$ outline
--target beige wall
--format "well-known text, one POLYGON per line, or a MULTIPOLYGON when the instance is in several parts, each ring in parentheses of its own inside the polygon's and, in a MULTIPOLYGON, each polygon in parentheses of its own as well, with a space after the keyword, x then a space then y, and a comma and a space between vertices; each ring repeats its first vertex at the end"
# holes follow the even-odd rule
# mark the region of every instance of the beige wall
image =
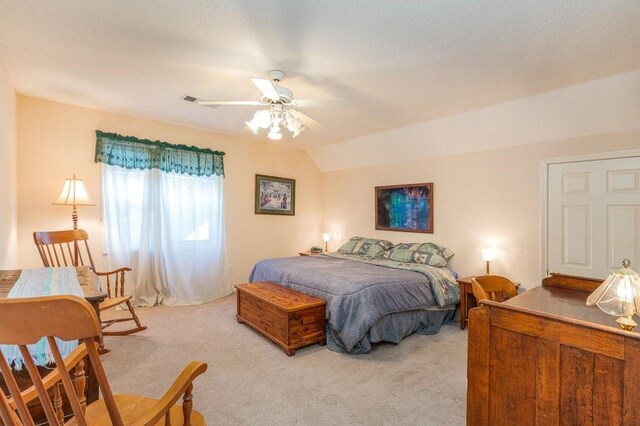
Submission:
POLYGON ((17 243, 17 155, 16 120, 16 94, 4 67, 0 63, 0 269, 10 269, 16 267, 18 258, 16 249, 17 243))
MULTIPOLYGON (((90 231, 95 251, 101 251, 103 240, 101 216, 100 165, 93 162, 96 129, 141 137, 195 145, 225 151, 225 192, 229 264, 235 268, 230 280, 234 283, 245 281, 253 263, 262 258, 293 255, 298 251, 320 243, 321 233, 328 230, 331 234, 330 249, 335 249, 350 236, 361 235, 388 239, 395 243, 411 241, 434 241, 456 251, 451 266, 462 275, 482 273, 484 267, 480 252, 481 247, 494 244, 500 249, 499 257, 492 263, 492 271, 507 275, 531 288, 540 281, 540 161, 545 158, 640 148, 640 130, 617 132, 492 150, 321 173, 305 153, 262 140, 244 140, 186 127, 71 106, 20 96, 17 101, 18 177, 18 260, 21 267, 40 265, 30 234, 35 230, 70 228, 70 211, 64 207, 51 205, 65 178, 74 173, 83 179, 98 205, 80 209, 80 226, 90 231), (435 231, 434 235, 378 231, 374 230, 373 186, 434 181, 435 205, 435 231), (295 178, 297 185, 296 217, 257 215, 253 213, 254 177, 256 173, 295 178)), ((11 201, 11 194, 1 196, 3 210, 11 201)), ((2 220, 0 233, 12 229, 2 220)), ((6 161, 7 169, 15 171, 15 162, 6 161)))
MULTIPOLYGON (((81 207, 79 213, 79 226, 87 230, 92 240, 93 251, 100 253, 104 246, 101 216, 101 166, 93 161, 96 129, 144 138, 206 147, 225 152, 225 196, 227 240, 229 265, 233 265, 232 283, 245 282, 255 261, 263 258, 294 255, 321 241, 322 174, 303 151, 281 147, 287 142, 270 143, 265 140, 243 140, 191 128, 19 96, 17 101, 18 123, 18 211, 19 219, 18 232, 19 262, 21 267, 40 266, 40 261, 32 241, 32 231, 66 229, 71 227, 70 210, 64 207, 50 205, 61 189, 65 178, 75 174, 84 180, 90 194, 96 203, 96 207, 81 207), (256 173, 292 178, 296 178, 296 216, 254 215, 254 181, 256 173)), ((98 263, 104 263, 104 256, 99 256, 98 263)))
POLYGON ((387 239, 395 243, 432 241, 450 248, 456 253, 451 264, 454 270, 463 275, 484 273, 484 265, 480 251, 482 247, 495 244, 499 251, 498 257, 492 264, 492 272, 506 275, 530 288, 540 283, 541 233, 541 188, 541 159, 590 153, 640 148, 640 130, 633 130, 472 153, 409 161, 324 173, 324 229, 332 234, 331 249, 337 249, 342 242, 355 235, 387 239), (434 182, 434 235, 381 231, 374 231, 374 186, 421 182, 434 182))

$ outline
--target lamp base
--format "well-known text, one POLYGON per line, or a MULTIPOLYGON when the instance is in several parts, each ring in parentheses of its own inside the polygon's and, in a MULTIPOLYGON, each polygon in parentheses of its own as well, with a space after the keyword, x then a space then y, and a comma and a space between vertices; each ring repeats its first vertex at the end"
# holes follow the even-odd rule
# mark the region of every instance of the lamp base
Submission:
POLYGON ((73 205, 72 212, 73 230, 77 229, 78 215, 78 211, 76 205, 73 205))
POLYGON ((637 325, 637 323, 632 319, 632 315, 628 315, 626 316, 622 316, 617 319, 616 322, 622 329, 628 331, 632 331, 637 325))

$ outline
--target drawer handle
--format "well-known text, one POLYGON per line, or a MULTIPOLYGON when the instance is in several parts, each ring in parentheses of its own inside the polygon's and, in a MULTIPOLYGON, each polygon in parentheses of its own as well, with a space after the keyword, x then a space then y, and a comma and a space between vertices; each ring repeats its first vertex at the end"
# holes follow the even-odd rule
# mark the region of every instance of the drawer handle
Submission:
POLYGON ((302 324, 305 325, 310 324, 315 322, 315 317, 312 316, 302 317, 302 324))

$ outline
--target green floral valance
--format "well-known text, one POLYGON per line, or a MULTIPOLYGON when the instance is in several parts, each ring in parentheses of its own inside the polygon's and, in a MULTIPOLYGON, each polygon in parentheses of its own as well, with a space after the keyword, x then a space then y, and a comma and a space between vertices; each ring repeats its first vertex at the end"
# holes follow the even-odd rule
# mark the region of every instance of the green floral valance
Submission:
POLYGON ((200 176, 224 175, 223 152, 191 146, 172 144, 166 142, 154 141, 128 136, 124 136, 114 133, 109 133, 96 130, 97 141, 96 139, 95 161, 124 168, 145 170, 155 168, 165 172, 174 172, 200 176))

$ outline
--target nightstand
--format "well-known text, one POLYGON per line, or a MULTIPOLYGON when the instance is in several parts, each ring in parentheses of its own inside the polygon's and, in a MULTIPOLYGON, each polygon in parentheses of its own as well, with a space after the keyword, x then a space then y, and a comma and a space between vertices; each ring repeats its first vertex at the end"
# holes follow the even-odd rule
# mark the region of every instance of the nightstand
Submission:
POLYGON ((316 256, 321 254, 323 253, 315 253, 308 251, 304 251, 306 252, 299 252, 299 255, 302 256, 316 256))
MULTIPOLYGON (((465 329, 468 322, 468 313, 471 308, 477 307, 477 301, 473 294, 471 280, 475 276, 470 276, 462 278, 457 279, 460 290, 461 297, 460 304, 460 326, 461 330, 465 329)), ((520 283, 514 283, 517 289, 520 287, 520 283)))

